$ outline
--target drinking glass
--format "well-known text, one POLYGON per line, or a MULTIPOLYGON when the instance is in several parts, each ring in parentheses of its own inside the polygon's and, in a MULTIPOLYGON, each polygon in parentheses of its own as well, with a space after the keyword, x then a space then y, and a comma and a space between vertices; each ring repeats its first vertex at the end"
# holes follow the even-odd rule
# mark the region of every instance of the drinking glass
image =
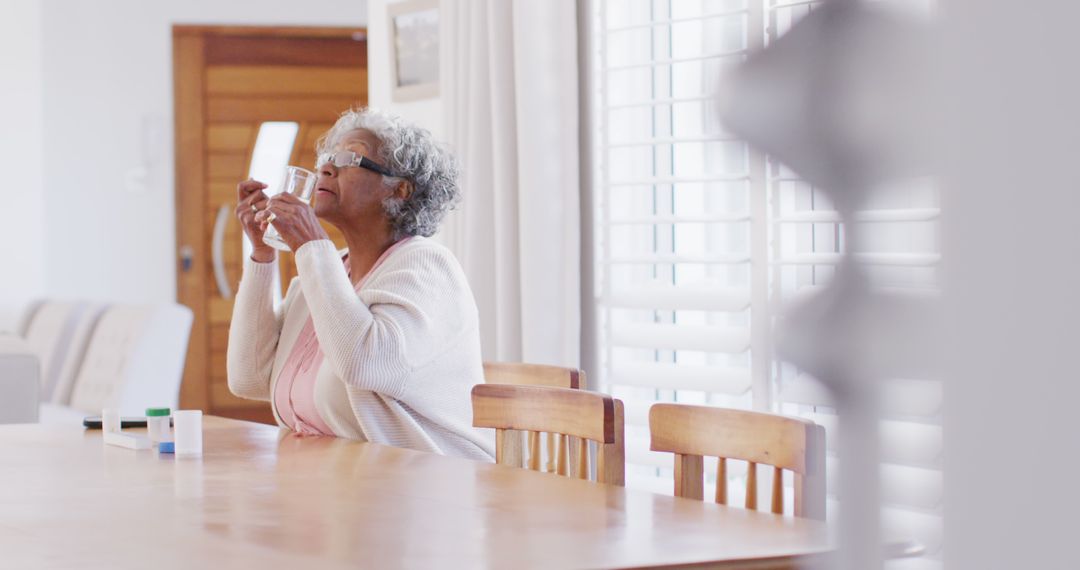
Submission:
MULTIPOLYGON (((268 197, 283 193, 291 194, 306 204, 310 202, 318 176, 313 172, 297 166, 287 166, 282 181, 277 190, 269 193, 268 197)), ((286 244, 271 222, 265 231, 263 239, 264 243, 282 251, 291 251, 290 247, 286 244)))

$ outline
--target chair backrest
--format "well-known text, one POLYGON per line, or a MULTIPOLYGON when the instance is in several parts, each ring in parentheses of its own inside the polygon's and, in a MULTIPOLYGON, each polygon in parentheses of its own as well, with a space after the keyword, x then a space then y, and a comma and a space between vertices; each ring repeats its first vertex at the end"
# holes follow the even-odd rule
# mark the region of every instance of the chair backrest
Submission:
POLYGON ((15 323, 14 333, 25 339, 31 322, 37 311, 44 303, 44 299, 35 299, 26 303, 18 313, 19 315, 15 323))
POLYGON ((51 393, 51 403, 60 406, 69 406, 76 378, 86 355, 90 339, 104 311, 108 308, 108 304, 96 303, 87 303, 79 314, 71 329, 69 346, 57 371, 57 377, 51 393))
POLYGON ((13 335, 0 335, 0 424, 15 423, 33 423, 39 421, 39 392, 40 374, 39 359, 36 353, 23 338, 13 335))
MULTIPOLYGON (((509 362, 484 362, 485 383, 491 384, 546 386, 550 387, 574 389, 584 389, 586 385, 585 373, 579 369, 549 365, 509 362)), ((540 434, 532 431, 528 436, 529 462, 538 464, 542 455, 546 458, 544 461, 545 471, 554 473, 557 469, 555 458, 557 444, 555 434, 548 433, 546 439, 546 454, 542 450, 540 434)), ((573 437, 570 445, 574 446, 581 445, 573 437)))
POLYGON ((745 508, 757 509, 757 463, 773 466, 772 513, 783 514, 783 469, 794 472, 794 514, 801 517, 825 519, 825 429, 807 420, 763 413, 712 407, 675 404, 656 404, 651 407, 649 417, 652 450, 675 453, 675 496, 703 499, 703 456, 718 457, 718 463, 715 502, 727 505, 727 459, 748 461, 745 508))
POLYGON ((80 360, 85 351, 88 334, 105 306, 86 302, 65 302, 47 301, 39 304, 27 322, 24 334, 25 339, 39 357, 41 370, 40 398, 42 402, 65 404, 70 393, 71 374, 68 362, 80 360))
POLYGON ((70 406, 86 412, 98 412, 105 407, 116 408, 124 414, 142 414, 146 407, 157 406, 177 407, 179 389, 193 317, 191 310, 184 306, 171 304, 144 306, 118 305, 107 309, 94 329, 85 355, 75 380, 70 406))
MULTIPOLYGON (((523 455, 521 432, 538 434, 543 432, 556 434, 558 445, 556 453, 556 473, 580 479, 589 479, 589 440, 597 443, 596 470, 598 482, 615 485, 624 485, 625 475, 623 410, 622 402, 604 394, 564 388, 491 384, 473 386, 472 395, 474 427, 496 428, 496 463, 522 468, 523 455), (571 446, 570 437, 577 438, 576 444, 571 446), (574 458, 572 469, 568 467, 574 458)), ((528 468, 539 471, 539 458, 531 455, 528 468)))
POLYGON ((526 385, 556 387, 560 388, 585 389, 585 372, 578 369, 547 365, 506 362, 484 362, 485 383, 492 384, 526 385))

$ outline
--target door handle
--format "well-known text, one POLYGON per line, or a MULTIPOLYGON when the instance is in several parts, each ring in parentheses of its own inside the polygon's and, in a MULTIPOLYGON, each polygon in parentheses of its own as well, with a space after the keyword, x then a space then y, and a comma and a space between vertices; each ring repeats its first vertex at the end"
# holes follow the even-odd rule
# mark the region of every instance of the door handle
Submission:
POLYGON ((212 255, 212 264, 215 280, 221 297, 227 300, 232 298, 232 291, 229 285, 223 258, 224 236, 225 228, 230 216, 231 211, 230 204, 226 203, 221 206, 217 213, 213 230, 211 251, 212 255))

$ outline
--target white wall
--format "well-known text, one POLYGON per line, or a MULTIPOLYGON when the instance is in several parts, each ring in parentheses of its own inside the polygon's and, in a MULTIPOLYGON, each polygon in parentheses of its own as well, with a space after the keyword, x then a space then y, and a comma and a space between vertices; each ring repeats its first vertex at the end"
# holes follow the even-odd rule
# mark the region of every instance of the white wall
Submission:
POLYGON ((368 0, 368 26, 369 42, 368 46, 369 68, 369 106, 379 107, 408 119, 432 132, 436 139, 444 140, 443 111, 441 97, 405 102, 392 102, 392 92, 390 80, 390 57, 389 53, 390 29, 387 6, 400 0, 368 0))
POLYGON ((4 211, 20 212, 14 225, 9 215, 1 225, 4 275, 19 275, 15 283, 3 278, 0 306, 9 306, 34 292, 56 297, 150 302, 175 300, 174 178, 171 26, 176 23, 364 26, 368 14, 366 0, 312 0, 302 3, 289 0, 179 0, 147 2, 140 0, 104 0, 81 2, 74 0, 5 0, 0 9, 0 56, 5 74, 0 78, 1 110, 5 132, 18 133, 18 140, 6 135, 0 149, 0 165, 16 175, 3 183, 4 211), (50 158, 43 168, 41 159, 43 147, 50 158))
POLYGON ((0 89, 0 123, 4 134, 0 138, 0 171, 3 177, 0 187, 0 211, 4 213, 0 225, 0 297, 0 331, 13 329, 21 305, 36 296, 43 286, 45 273, 43 220, 45 203, 42 187, 43 170, 41 54, 42 10, 38 0, 6 0, 0 4, 0 89))
MULTIPOLYGON (((406 102, 394 102, 392 96, 390 49, 390 23, 387 11, 387 6, 402 0, 368 0, 368 39, 369 105, 397 114, 430 131, 437 140, 446 142, 442 97, 436 97, 406 102)), ((442 228, 433 238, 447 245, 448 230, 454 223, 455 216, 453 211, 443 223, 442 228)))

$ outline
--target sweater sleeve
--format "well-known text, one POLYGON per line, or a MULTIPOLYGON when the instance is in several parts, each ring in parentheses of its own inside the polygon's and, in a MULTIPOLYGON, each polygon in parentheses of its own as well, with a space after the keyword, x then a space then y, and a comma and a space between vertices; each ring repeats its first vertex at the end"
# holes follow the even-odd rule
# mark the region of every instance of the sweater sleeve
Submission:
POLYGON ((235 395, 242 398, 268 401, 270 397, 270 385, 272 369, 284 314, 287 308, 284 304, 277 312, 273 306, 273 291, 276 262, 260 263, 245 258, 243 273, 236 297, 229 332, 227 354, 227 376, 229 389, 235 395))
POLYGON ((454 317, 455 277, 445 258, 450 253, 434 248, 405 248, 384 261, 383 265, 358 294, 344 271, 331 241, 321 240, 307 243, 297 251, 296 260, 301 286, 311 312, 314 326, 327 362, 347 385, 401 399, 411 372, 447 346, 462 329, 461 319, 454 317))

